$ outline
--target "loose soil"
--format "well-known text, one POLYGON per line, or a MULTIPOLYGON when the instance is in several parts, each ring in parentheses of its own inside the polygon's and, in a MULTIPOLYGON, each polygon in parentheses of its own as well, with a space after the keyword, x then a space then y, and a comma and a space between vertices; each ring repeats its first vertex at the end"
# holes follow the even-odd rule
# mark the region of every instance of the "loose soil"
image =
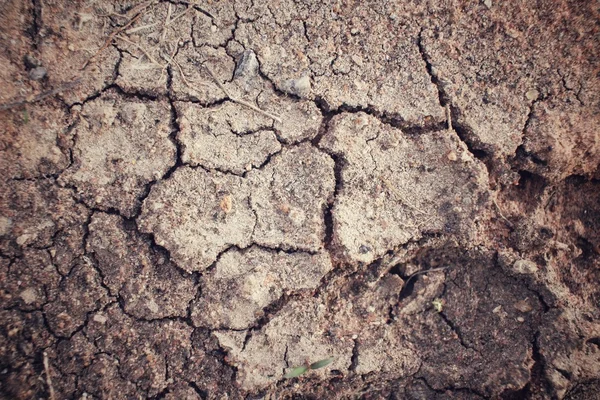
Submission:
POLYGON ((0 398, 13 399, 596 399, 600 388, 600 8, 595 1, 446 1, 438 2, 336 1, 164 0, 130 1, 3 0, 0 9, 0 169, 0 398), (332 357, 333 363, 287 380, 290 370, 332 357))

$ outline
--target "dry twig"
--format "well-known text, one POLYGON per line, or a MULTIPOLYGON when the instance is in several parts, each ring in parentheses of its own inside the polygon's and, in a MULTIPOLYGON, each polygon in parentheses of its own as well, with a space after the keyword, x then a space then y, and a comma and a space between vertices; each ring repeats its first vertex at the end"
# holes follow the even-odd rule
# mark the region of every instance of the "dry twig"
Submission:
POLYGON ((282 123, 282 121, 279 117, 272 114, 259 108, 251 103, 237 98, 231 95, 225 87, 204 62, 201 64, 209 74, 213 80, 224 93, 228 99, 234 102, 244 106, 253 110, 274 120, 277 122, 282 123))
POLYGON ((28 97, 18 100, 4 104, 0 104, 0 111, 1 111, 16 107, 26 104, 33 103, 55 95, 60 93, 66 90, 71 89, 77 85, 81 82, 81 78, 78 78, 72 81, 62 84, 55 88, 51 90, 44 92, 32 97, 28 97))
POLYGON ((51 379, 50 372, 49 362, 47 352, 43 351, 43 362, 46 379, 47 387, 48 385, 49 400, 54 400, 55 398, 55 394, 51 379))

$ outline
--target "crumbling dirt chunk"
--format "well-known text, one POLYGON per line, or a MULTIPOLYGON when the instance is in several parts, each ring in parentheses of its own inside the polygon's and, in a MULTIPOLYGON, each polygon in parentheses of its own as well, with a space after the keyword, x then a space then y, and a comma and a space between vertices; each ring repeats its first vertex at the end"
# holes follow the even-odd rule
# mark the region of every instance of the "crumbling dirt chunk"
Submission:
POLYGON ((83 326, 89 313, 100 309, 108 303, 108 293, 102 286, 100 276, 90 263, 85 262, 74 267, 70 274, 63 279, 58 288, 56 299, 44 307, 44 311, 49 319, 49 325, 55 335, 62 337, 66 337, 70 336, 79 328, 83 326))
POLYGON ((312 255, 305 253, 289 253, 267 250, 254 246, 246 250, 232 249, 223 254, 217 262, 215 268, 201 278, 202 296, 192 304, 192 319, 195 325, 215 329, 248 329, 263 315, 263 309, 280 298, 283 294, 317 287, 325 274, 332 268, 329 256, 323 253, 312 255))
POLYGON ((68 158, 57 144, 64 136, 68 129, 67 118, 63 110, 52 107, 37 106, 0 112, 0 117, 5 123, 5 129, 0 130, 0 168, 3 172, 3 179, 28 179, 57 174, 68 166, 68 158))
POLYGON ((355 261, 370 262, 384 254, 387 250, 420 238, 425 232, 469 236, 475 219, 486 198, 487 175, 482 164, 475 160, 453 131, 439 131, 416 136, 407 135, 400 130, 384 124, 375 118, 364 113, 336 115, 330 124, 330 129, 320 142, 320 146, 342 158, 345 164, 341 173, 341 188, 333 205, 334 243, 342 249, 346 258, 355 261))
POLYGON ((275 9, 265 4, 255 5, 244 13, 252 16, 252 21, 239 24, 235 37, 244 47, 254 49, 259 59, 262 72, 281 90, 302 98, 322 98, 330 108, 336 109, 344 105, 356 108, 370 108, 396 116, 412 124, 422 125, 442 121, 445 115, 438 101, 438 93, 429 76, 424 62, 412 37, 418 33, 418 27, 399 20, 396 7, 361 3, 340 7, 323 4, 300 4, 289 1, 275 9))
MULTIPOLYGON (((411 342, 420 349, 423 364, 417 376, 421 376, 436 390, 451 387, 464 387, 467 381, 472 390, 484 397, 494 397, 505 391, 522 389, 530 379, 531 369, 534 362, 532 342, 543 312, 543 307, 536 294, 523 283, 495 271, 493 253, 479 250, 471 251, 452 247, 424 253, 420 258, 420 263, 426 268, 438 263, 448 268, 443 291, 438 295, 442 301, 441 311, 436 311, 431 303, 435 298, 429 298, 428 312, 402 317, 397 322, 408 327, 412 333, 411 342)), ((419 287, 415 287, 415 292, 419 294, 419 287)))
POLYGON ((149 243, 143 240, 130 230, 125 229, 123 218, 113 215, 95 213, 89 227, 90 234, 87 243, 87 250, 95 259, 102 274, 103 282, 113 295, 120 297, 125 312, 138 318, 147 320, 174 317, 185 317, 187 313, 187 306, 196 293, 196 288, 192 277, 179 270, 176 265, 169 261, 164 254, 151 248, 149 243))
MULTIPOLYGON (((134 384, 135 388, 146 396, 154 396, 166 388, 169 380, 182 375, 185 361, 190 351, 190 337, 192 329, 183 322, 169 320, 152 322, 139 321, 124 314, 116 304, 108 307, 106 311, 93 317, 84 330, 86 336, 93 341, 102 353, 115 355, 119 360, 118 364, 113 363, 117 369, 116 382, 127 388, 130 384, 134 384)), ((87 385, 92 389, 98 387, 98 382, 87 381, 87 385)), ((107 382, 106 378, 102 377, 101 382, 107 382)), ((93 363, 89 372, 94 370, 93 363)))
POLYGON ((178 51, 180 45, 189 40, 194 14, 199 13, 195 8, 169 3, 159 3, 149 7, 148 11, 143 13, 141 17, 116 39, 116 47, 122 51, 122 60, 119 65, 118 77, 116 83, 126 91, 155 95, 166 94, 167 90, 168 74, 167 70, 174 54, 178 51))
POLYGON ((322 249, 325 236, 325 226, 323 216, 327 202, 333 194, 335 184, 333 159, 306 143, 282 152, 275 156, 261 171, 252 171, 248 176, 252 189, 250 200, 252 209, 256 214, 256 226, 253 233, 253 241, 258 244, 274 248, 295 249, 314 252, 322 249))
POLYGON ((2 328, 0 332, 0 364, 3 368, 0 374, 0 393, 4 398, 17 399, 29 399, 35 397, 35 393, 41 393, 44 389, 43 384, 39 379, 39 362, 35 361, 39 354, 56 343, 56 338, 46 329, 43 313, 38 311, 32 312, 23 312, 16 310, 6 310, 3 305, 0 315, 0 321, 2 321, 2 328))
POLYGON ((205 270, 216 260, 219 253, 233 245, 241 247, 249 246, 256 219, 249 205, 249 188, 243 178, 218 172, 208 172, 200 168, 181 167, 168 179, 160 182, 155 185, 144 203, 139 221, 140 230, 154 233, 158 244, 169 250, 174 261, 182 268, 189 272, 205 270))
POLYGON ((351 361, 353 342, 326 335, 328 324, 324 306, 313 299, 307 299, 301 302, 293 301, 289 303, 265 326, 258 332, 254 333, 247 343, 235 339, 237 332, 220 332, 214 333, 222 344, 230 349, 230 357, 238 369, 238 382, 245 390, 254 390, 267 385, 282 378, 287 369, 304 365, 307 361, 311 363, 335 356, 334 362, 325 370, 316 370, 310 373, 323 377, 327 376, 330 369, 345 371, 350 367, 351 361))
POLYGON ((95 0, 78 3, 65 2, 52 0, 37 4, 39 14, 36 13, 36 22, 39 30, 34 34, 34 39, 37 43, 40 62, 47 70, 47 79, 51 88, 79 78, 79 83, 71 89, 62 93, 61 97, 69 104, 81 103, 101 90, 114 81, 115 73, 115 68, 120 58, 119 51, 110 45, 97 55, 97 51, 105 44, 107 27, 110 23, 110 14, 114 12, 120 12, 119 7, 109 2, 95 0), (87 63, 94 56, 93 62, 87 63), (81 69, 87 64, 86 70, 81 69))
POLYGON ((27 247, 48 248, 52 246, 54 239, 60 236, 62 240, 68 241, 70 237, 77 236, 81 226, 86 220, 88 213, 84 207, 75 203, 70 190, 58 188, 52 179, 43 179, 34 181, 12 181, 5 183, 0 181, 0 235, 0 249, 6 256, 19 254, 27 247))
POLYGON ((560 181, 571 175, 580 175, 600 179, 600 140, 598 140, 598 127, 600 121, 598 104, 581 105, 574 95, 569 94, 560 99, 555 98, 549 101, 538 102, 533 108, 531 120, 526 128, 523 143, 524 158, 523 163, 526 170, 543 176, 552 181, 560 181), (569 131, 569 136, 564 137, 559 133, 569 131))
POLYGON ((136 98, 123 98, 114 91, 110 91, 84 105, 77 125, 74 129, 75 141, 73 152, 74 162, 59 179, 62 184, 75 187, 78 194, 88 205, 106 210, 113 208, 130 217, 134 215, 145 185, 162 177, 175 162, 176 148, 169 139, 170 129, 170 107, 166 101, 145 102, 136 98))
POLYGON ((546 366, 545 375, 559 396, 563 397, 571 385, 572 380, 588 382, 598 376, 600 367, 600 326, 597 315, 591 315, 588 309, 582 309, 578 312, 562 312, 554 309, 544 316, 544 319, 537 342, 541 358, 546 366))
POLYGON ((1 300, 3 308, 16 308, 27 311, 40 310, 42 306, 56 297, 60 276, 51 261, 50 256, 46 250, 31 250, 24 253, 22 258, 16 260, 10 264, 3 263, 2 267, 0 283, 0 290, 1 300))
POLYGON ((170 178, 154 186, 144 204, 139 222, 141 230, 154 233, 158 244, 168 249, 179 266, 189 271, 198 271, 206 269, 215 261, 221 252, 232 246, 247 247, 253 242, 271 248, 295 249, 307 251, 317 251, 321 249, 325 231, 323 219, 323 210, 334 189, 333 160, 307 143, 278 153, 263 169, 251 171, 245 178, 218 172, 208 172, 203 169, 186 167, 178 169, 170 178), (320 177, 312 183, 313 177, 320 177))
POLYGON ((240 175, 249 170, 260 166, 273 154, 281 150, 281 146, 271 128, 272 124, 270 119, 244 107, 228 102, 215 108, 204 108, 196 104, 184 103, 177 103, 178 121, 180 128, 178 138, 183 146, 182 161, 187 164, 234 173, 240 175))

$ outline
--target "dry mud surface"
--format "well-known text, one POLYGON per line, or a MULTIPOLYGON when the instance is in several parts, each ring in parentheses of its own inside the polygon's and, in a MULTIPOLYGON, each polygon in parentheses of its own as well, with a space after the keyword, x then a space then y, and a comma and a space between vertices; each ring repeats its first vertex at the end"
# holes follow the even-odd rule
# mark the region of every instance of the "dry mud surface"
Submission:
POLYGON ((13 399, 595 399, 600 391, 600 6, 597 1, 255 1, 1 0, 0 11, 0 398, 13 399), (289 380, 284 376, 294 368, 333 357, 333 363, 289 380))

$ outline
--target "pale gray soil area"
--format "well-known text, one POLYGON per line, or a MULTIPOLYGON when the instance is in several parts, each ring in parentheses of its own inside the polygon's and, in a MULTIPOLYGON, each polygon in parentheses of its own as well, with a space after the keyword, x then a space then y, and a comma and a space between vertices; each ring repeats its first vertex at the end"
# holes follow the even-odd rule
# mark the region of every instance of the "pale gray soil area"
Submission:
POLYGON ((397 1, 119 0, 0 0, 0 399, 599 399, 600 385, 600 3, 596 1, 397 1))

